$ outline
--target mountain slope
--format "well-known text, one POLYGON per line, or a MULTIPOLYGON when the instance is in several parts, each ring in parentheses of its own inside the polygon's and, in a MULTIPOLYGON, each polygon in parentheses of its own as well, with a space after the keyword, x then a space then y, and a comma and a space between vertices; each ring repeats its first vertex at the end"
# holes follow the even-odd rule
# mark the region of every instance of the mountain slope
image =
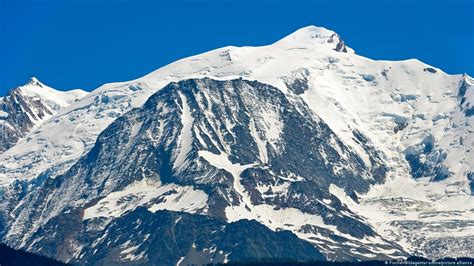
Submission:
MULTIPOLYGON (((383 239, 367 224, 344 206, 329 191, 329 185, 334 184, 353 194, 367 192, 369 185, 384 181, 385 171, 376 153, 368 155, 373 163, 371 167, 364 165, 361 159, 338 139, 325 123, 312 113, 300 98, 286 96, 276 88, 261 83, 242 80, 220 81, 209 79, 193 79, 170 84, 149 98, 142 108, 133 110, 118 119, 100 134, 93 148, 62 176, 46 180, 38 189, 27 195, 11 213, 16 219, 7 225, 6 239, 10 244, 34 250, 34 245, 45 246, 34 234, 56 217, 79 211, 84 221, 106 225, 139 206, 144 205, 152 212, 162 209, 202 214, 229 222, 251 218, 274 230, 286 229, 315 244, 330 258, 350 258, 354 256, 349 245, 357 245, 360 253, 383 258, 383 249, 393 256, 404 254, 400 247, 383 239), (339 246, 338 252, 328 247, 339 246), (301 133, 309 138, 299 138, 301 133)), ((76 234, 74 246, 84 246, 76 234)))
POLYGON ((0 130, 1 134, 0 143, 0 154, 15 145, 20 139, 47 119, 59 111, 87 94, 87 93, 81 90, 74 90, 65 92, 57 91, 43 84, 33 77, 28 83, 12 90, 4 97, 0 98, 0 130))
POLYGON ((220 221, 231 222, 244 218, 254 219, 275 231, 286 229, 316 246, 328 258, 344 259, 353 258, 367 259, 405 256, 409 253, 434 258, 445 256, 472 256, 474 221, 472 193, 474 171, 472 146, 474 139, 472 106, 474 91, 472 79, 466 75, 450 75, 416 60, 395 62, 375 61, 356 55, 334 32, 315 27, 306 27, 271 45, 262 47, 226 47, 177 61, 134 81, 104 85, 56 114, 24 139, 0 156, 4 168, 0 170, 2 183, 3 239, 9 243, 66 259, 80 260, 81 247, 90 248, 90 243, 81 238, 82 233, 101 232, 106 225, 143 206, 152 213, 162 209, 204 215, 220 221), (58 251, 44 251, 45 242, 63 247, 58 251), (58 219, 65 216, 70 218, 58 228, 58 219), (44 237, 55 233, 57 238, 48 242, 44 237))
POLYGON ((243 261, 254 258, 291 259, 303 261, 315 260, 320 261, 325 259, 321 253, 309 243, 301 240, 288 231, 274 232, 255 221, 241 220, 230 223, 224 223, 205 216, 165 211, 159 211, 152 213, 145 209, 140 207, 107 225, 105 232, 131 232, 120 235, 120 239, 111 246, 109 242, 116 237, 110 234, 93 243, 93 247, 84 247, 77 262, 89 264, 103 263, 108 261, 114 264, 121 263, 127 265, 131 263, 147 265, 187 265, 191 263, 213 263, 229 261, 243 261), (144 221, 137 224, 129 224, 133 221, 144 221), (135 235, 137 226, 139 230, 139 235, 135 235), (116 254, 120 254, 118 259, 116 254))

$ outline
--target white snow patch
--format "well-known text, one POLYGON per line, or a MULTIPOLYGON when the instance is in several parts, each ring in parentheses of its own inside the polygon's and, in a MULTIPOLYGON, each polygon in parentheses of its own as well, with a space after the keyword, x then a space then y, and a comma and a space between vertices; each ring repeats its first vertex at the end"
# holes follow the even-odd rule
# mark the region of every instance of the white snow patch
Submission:
POLYGON ((188 154, 192 148, 192 142, 193 138, 192 129, 193 122, 194 120, 190 112, 189 106, 187 102, 187 98, 180 92, 179 93, 181 99, 182 107, 181 122, 183 126, 178 140, 179 146, 179 150, 177 154, 176 153, 176 158, 173 165, 175 170, 179 171, 183 169, 186 165, 186 161, 188 154))
POLYGON ((139 206, 147 206, 152 213, 158 210, 164 210, 181 211, 191 213, 195 213, 204 209, 207 203, 207 194, 201 190, 197 190, 190 186, 179 186, 175 184, 170 184, 162 185, 158 182, 146 179, 142 179, 131 184, 121 191, 113 192, 94 205, 84 210, 84 220, 100 217, 119 217, 129 210, 132 210, 139 206), (155 200, 160 203, 152 203, 155 200))
MULTIPOLYGON (((199 151, 199 155, 206 160, 212 165, 220 169, 224 169, 232 174, 234 178, 234 187, 239 196, 240 205, 228 206, 225 211, 228 222, 237 221, 243 219, 256 220, 273 230, 278 230, 284 228, 292 231, 301 238, 309 240, 309 238, 315 236, 297 232, 304 225, 312 225, 328 229, 339 235, 351 240, 358 241, 356 238, 338 231, 336 226, 325 224, 321 216, 305 213, 298 209, 294 208, 285 208, 277 209, 273 206, 265 204, 257 205, 253 205, 250 198, 240 180, 240 174, 246 169, 254 166, 254 164, 244 165, 234 164, 229 161, 227 154, 218 155, 207 151, 199 151)), ((282 185, 281 190, 283 191, 287 185, 282 185)))

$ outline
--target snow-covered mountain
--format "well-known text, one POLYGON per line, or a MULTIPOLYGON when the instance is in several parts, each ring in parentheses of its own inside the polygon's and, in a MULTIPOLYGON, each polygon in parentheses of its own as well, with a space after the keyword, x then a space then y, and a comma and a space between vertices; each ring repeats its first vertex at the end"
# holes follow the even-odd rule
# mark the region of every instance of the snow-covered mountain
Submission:
POLYGON ((106 84, 55 113, 0 156, 0 175, 2 203, 1 236, 5 243, 66 261, 82 263, 156 263, 169 264, 184 263, 198 257, 207 262, 245 259, 245 253, 236 251, 235 245, 255 244, 253 257, 320 259, 322 254, 329 259, 381 259, 403 257, 411 254, 431 257, 454 256, 474 256, 474 162, 472 147, 474 142, 474 80, 466 75, 448 75, 441 70, 416 60, 398 61, 374 61, 355 54, 335 32, 310 25, 270 45, 262 47, 226 47, 177 61, 136 80, 127 82, 106 84), (255 235, 264 235, 267 242, 255 241, 255 235), (253 220, 256 224, 240 224, 244 219, 253 220), (198 234, 194 230, 182 228, 198 228, 206 233, 198 234), (285 253, 275 246, 288 247, 285 253), (230 237, 237 231, 242 238, 230 237))
POLYGON ((87 92, 80 90, 73 90, 64 92, 55 90, 43 84, 34 77, 31 77, 27 84, 16 88, 8 92, 6 96, 0 98, 0 130, 1 134, 0 141, 0 154, 16 144, 20 138, 24 137, 28 133, 61 109, 65 108, 75 101, 85 96, 87 92))

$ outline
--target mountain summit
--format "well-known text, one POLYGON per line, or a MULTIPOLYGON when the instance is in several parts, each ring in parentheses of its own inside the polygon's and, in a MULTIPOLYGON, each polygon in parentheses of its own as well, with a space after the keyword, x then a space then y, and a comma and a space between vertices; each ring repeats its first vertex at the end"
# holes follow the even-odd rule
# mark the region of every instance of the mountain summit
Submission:
POLYGON ((31 77, 26 84, 13 89, 4 97, 0 98, 0 132, 2 133, 0 139, 0 153, 1 153, 13 146, 20 139, 36 127, 63 108, 67 107, 72 103, 86 95, 87 93, 81 90, 73 90, 65 92, 56 90, 49 87, 40 82, 36 77, 31 77))
POLYGON ((322 27, 311 26, 307 26, 298 30, 291 34, 278 41, 276 44, 284 44, 289 43, 293 44, 314 45, 322 45, 337 51, 342 52, 350 53, 354 53, 354 50, 346 46, 344 42, 336 32, 327 29, 322 27))

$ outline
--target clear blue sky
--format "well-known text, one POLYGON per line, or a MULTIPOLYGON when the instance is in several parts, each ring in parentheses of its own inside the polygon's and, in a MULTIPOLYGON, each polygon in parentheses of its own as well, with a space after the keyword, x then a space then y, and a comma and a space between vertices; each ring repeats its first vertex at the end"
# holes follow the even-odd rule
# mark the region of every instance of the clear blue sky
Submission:
POLYGON ((335 0, 250 1, 206 0, 169 1, 129 0, 116 1, 108 0, 0 0, 0 96, 13 87, 25 83, 30 76, 36 76, 45 83, 59 89, 83 88, 90 91, 104 83, 135 79, 177 59, 227 45, 262 45, 271 43, 301 27, 309 25, 323 26, 339 33, 346 42, 360 54, 375 59, 397 60, 415 58, 454 74, 466 72, 474 76, 474 0, 391 0, 365 0, 361 1, 335 0))

